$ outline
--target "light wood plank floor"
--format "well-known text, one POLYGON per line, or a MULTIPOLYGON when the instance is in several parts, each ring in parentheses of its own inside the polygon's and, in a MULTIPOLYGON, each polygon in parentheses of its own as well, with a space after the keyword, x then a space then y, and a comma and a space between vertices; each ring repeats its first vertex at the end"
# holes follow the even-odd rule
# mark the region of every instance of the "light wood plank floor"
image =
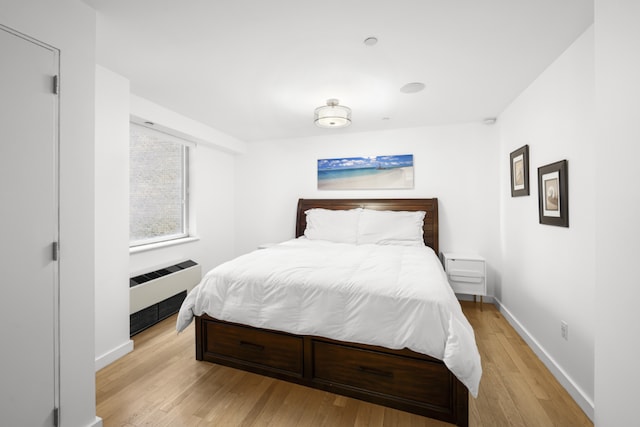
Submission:
MULTIPOLYGON (((309 388, 205 362, 195 361, 193 323, 183 334, 175 335, 175 315, 134 337, 136 350, 96 373, 97 413, 103 420, 105 427, 126 426, 329 426, 415 426, 444 427, 450 424, 309 388)), ((475 331, 484 371, 478 399, 470 398, 470 426, 503 426, 594 426, 591 422, 530 349, 492 305, 484 304, 484 312, 473 302, 462 302, 463 308, 475 331)))

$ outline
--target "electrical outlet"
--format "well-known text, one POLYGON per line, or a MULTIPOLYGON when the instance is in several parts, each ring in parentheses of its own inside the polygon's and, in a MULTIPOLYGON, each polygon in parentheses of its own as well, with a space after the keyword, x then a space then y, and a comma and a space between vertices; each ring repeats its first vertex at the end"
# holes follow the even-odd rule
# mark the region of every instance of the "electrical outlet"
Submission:
POLYGON ((561 321, 561 337, 568 341, 568 326, 567 322, 563 321, 561 321))

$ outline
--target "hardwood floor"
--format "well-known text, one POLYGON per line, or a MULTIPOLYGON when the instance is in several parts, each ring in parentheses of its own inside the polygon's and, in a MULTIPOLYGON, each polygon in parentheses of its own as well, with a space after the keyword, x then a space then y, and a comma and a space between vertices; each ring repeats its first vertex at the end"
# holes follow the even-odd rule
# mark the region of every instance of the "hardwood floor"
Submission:
MULTIPOLYGON (((445 427, 450 424, 254 374, 195 360, 195 350, 193 324, 179 336, 175 332, 175 315, 134 337, 136 350, 96 373, 97 413, 103 420, 105 427, 162 426, 409 426, 445 427)), ((478 399, 470 398, 470 426, 594 426, 591 422, 530 349, 492 305, 484 304, 484 312, 473 302, 462 302, 463 310, 474 328, 484 370, 478 399)))

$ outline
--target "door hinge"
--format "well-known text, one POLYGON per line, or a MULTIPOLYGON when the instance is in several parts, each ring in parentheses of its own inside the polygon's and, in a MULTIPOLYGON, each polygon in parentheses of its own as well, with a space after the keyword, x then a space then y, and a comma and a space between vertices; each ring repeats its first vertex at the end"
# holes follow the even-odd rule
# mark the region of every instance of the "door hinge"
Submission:
POLYGON ((54 75, 53 78, 53 94, 54 94, 58 95, 60 90, 59 76, 58 75, 54 75))
POLYGON ((59 255, 59 243, 57 242, 53 242, 52 245, 52 257, 53 261, 58 261, 59 255))
POLYGON ((53 411, 53 421, 54 427, 59 427, 60 425, 60 411, 58 407, 55 407, 53 411))

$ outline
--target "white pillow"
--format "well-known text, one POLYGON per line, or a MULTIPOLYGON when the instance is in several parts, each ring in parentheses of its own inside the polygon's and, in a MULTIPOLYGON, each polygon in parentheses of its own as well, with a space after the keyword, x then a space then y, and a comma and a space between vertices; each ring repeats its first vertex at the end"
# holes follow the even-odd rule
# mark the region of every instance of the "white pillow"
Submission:
POLYGON ((364 209, 360 216, 358 231, 357 244, 364 244, 397 245, 410 246, 424 246, 423 233, 423 224, 425 215, 425 211, 381 211, 364 209))
POLYGON ((364 209, 359 208, 348 210, 334 210, 318 208, 306 210, 306 228, 304 233, 305 237, 311 240, 325 240, 340 243, 347 243, 356 244, 357 240, 358 222, 360 214, 364 209))

